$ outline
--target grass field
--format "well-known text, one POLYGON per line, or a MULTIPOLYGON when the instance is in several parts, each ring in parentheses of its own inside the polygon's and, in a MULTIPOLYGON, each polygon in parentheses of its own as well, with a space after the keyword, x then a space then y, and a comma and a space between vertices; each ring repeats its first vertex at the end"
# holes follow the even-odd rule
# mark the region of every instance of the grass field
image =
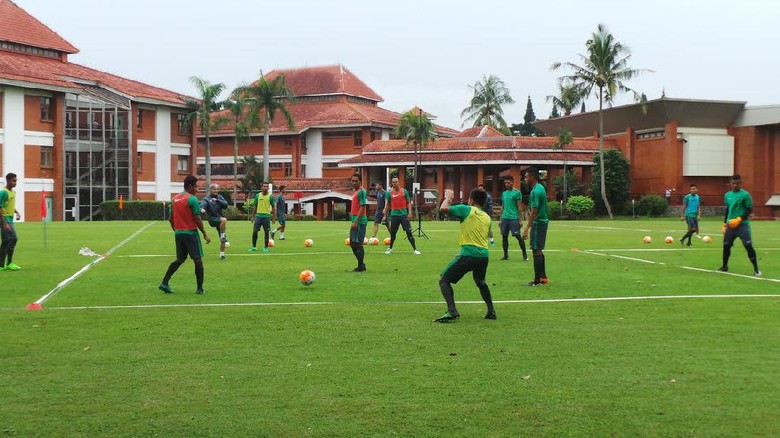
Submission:
POLYGON ((0 273, 0 432, 6 436, 778 436, 780 428, 780 223, 753 222, 753 235, 763 276, 755 278, 742 246, 733 247, 729 274, 715 273, 721 258, 720 220, 704 220, 701 231, 714 237, 710 245, 694 238, 694 248, 663 244, 666 234, 679 238, 685 226, 677 220, 636 220, 551 222, 546 252, 549 285, 533 289, 520 286, 533 278, 532 262, 523 262, 516 241, 511 244, 510 261, 501 261, 500 239, 492 249, 488 276, 499 319, 483 320, 485 307, 469 276, 454 287, 462 318, 448 325, 430 322, 446 310, 438 290, 438 275, 457 252, 457 222, 423 222, 429 240, 417 238, 422 255, 415 256, 401 233, 393 255, 384 255, 385 246, 366 246, 367 273, 349 273, 356 261, 344 242, 349 224, 342 222, 289 222, 287 237, 267 254, 246 252, 250 242, 250 223, 229 223, 228 261, 217 260, 218 244, 205 245, 206 295, 195 295, 193 264, 188 261, 171 280, 176 294, 164 295, 156 288, 173 256, 173 235, 167 222, 48 223, 45 249, 41 223, 16 224, 20 240, 14 260, 23 270, 0 273), (298 283, 297 273, 304 269, 314 270, 318 280, 308 288, 298 283), (99 258, 78 255, 81 246, 108 256, 99 258), (43 311, 26 311, 28 303, 42 302, 43 311), (314 247, 304 248, 303 239, 314 238, 314 247), (653 236, 653 244, 642 244, 643 235, 653 236))

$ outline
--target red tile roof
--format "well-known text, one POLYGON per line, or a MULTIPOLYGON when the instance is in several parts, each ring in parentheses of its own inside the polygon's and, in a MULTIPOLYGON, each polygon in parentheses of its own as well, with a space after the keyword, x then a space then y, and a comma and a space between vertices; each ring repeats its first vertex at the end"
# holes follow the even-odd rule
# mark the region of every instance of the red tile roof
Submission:
POLYGON ((492 127, 487 125, 483 126, 480 126, 469 128, 456 135, 456 137, 472 137, 476 138, 487 137, 507 137, 506 134, 499 131, 492 127))
POLYGON ((81 81, 97 83, 129 96, 134 99, 151 99, 177 105, 183 105, 185 96, 181 94, 101 71, 77 64, 32 55, 0 51, 0 80, 4 79, 29 83, 70 88, 76 90, 82 88, 77 82, 81 81))
POLYGON ((301 68, 274 70, 264 75, 266 79, 271 80, 280 75, 284 75, 286 85, 296 96, 313 95, 342 94, 360 97, 379 102, 384 99, 350 71, 342 65, 331 65, 329 66, 305 67, 301 68))
POLYGON ((13 1, 7 0, 0 0, 0 41, 6 41, 45 49, 49 49, 62 52, 69 54, 78 53, 79 50, 55 32, 18 6, 13 1))
MULTIPOLYGON (((352 190, 352 186, 349 178, 344 177, 342 178, 287 178, 277 179, 273 181, 274 186, 276 191, 282 185, 286 185, 287 195, 287 199, 293 199, 293 192, 300 191, 305 192, 304 196, 316 192, 318 193, 332 191, 343 193, 351 194, 352 190)), ((233 186, 233 176, 213 175, 212 182, 218 183, 221 189, 228 190, 232 190, 233 186)), ((201 176, 198 178, 205 183, 205 177, 201 176)), ((239 193, 239 199, 244 199, 243 195, 239 193)))

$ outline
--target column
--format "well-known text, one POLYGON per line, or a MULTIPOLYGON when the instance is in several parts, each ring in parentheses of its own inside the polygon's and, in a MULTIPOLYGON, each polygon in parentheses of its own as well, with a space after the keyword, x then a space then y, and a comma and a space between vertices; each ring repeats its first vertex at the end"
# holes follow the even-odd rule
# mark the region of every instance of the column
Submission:
POLYGON ((170 115, 170 111, 162 106, 155 109, 155 169, 156 189, 155 200, 166 201, 171 199, 171 194, 176 191, 172 186, 171 130, 170 115))
POLYGON ((322 132, 318 129, 311 129, 306 132, 306 145, 307 149, 306 160, 306 178, 322 178, 322 165, 323 149, 322 132))
POLYGON ((15 204, 22 217, 22 221, 26 221, 25 206, 25 149, 24 145, 25 115, 24 93, 22 89, 7 87, 3 93, 3 123, 2 127, 4 132, 2 140, 3 154, 2 152, 3 164, 1 176, 5 187, 5 174, 14 172, 17 176, 16 199, 15 204))

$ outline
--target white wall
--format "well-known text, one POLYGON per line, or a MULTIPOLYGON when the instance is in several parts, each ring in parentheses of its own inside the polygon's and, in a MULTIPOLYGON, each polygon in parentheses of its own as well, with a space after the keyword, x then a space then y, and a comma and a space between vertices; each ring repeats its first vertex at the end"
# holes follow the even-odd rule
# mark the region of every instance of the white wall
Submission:
POLYGON ((305 156, 306 170, 306 178, 322 178, 322 159, 323 149, 322 132, 318 129, 311 129, 306 132, 306 148, 307 152, 305 156))
POLYGON ((3 91, 3 141, 2 145, 3 151, 3 161, 2 170, 3 184, 5 184, 4 177, 9 172, 17 174, 16 199, 15 204, 22 217, 22 221, 26 219, 25 210, 25 175, 24 168, 25 156, 24 151, 25 141, 24 118, 24 91, 18 88, 6 87, 3 91))
POLYGON ((171 182, 171 132, 170 110, 159 106, 156 110, 156 134, 155 167, 156 189, 155 200, 170 200, 172 191, 170 182, 171 182))

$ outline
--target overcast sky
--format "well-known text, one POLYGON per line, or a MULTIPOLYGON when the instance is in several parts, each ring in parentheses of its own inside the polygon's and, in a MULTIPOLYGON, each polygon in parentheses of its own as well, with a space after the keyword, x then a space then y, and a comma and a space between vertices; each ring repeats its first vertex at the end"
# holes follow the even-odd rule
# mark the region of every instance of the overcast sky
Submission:
MULTIPOLYGON (((472 95, 468 86, 490 73, 504 80, 516 103, 504 109, 507 123, 521 123, 529 94, 538 119, 547 118, 552 110, 545 97, 556 92, 559 73, 549 70, 554 61, 579 62, 578 54, 585 54, 584 44, 599 23, 605 23, 613 35, 632 50, 631 67, 654 70, 628 84, 651 99, 659 97, 664 89, 667 97, 746 101, 750 106, 780 104, 780 49, 779 2, 772 0, 632 1, 580 0, 525 2, 515 1, 329 0, 135 0, 129 3, 112 0, 13 0, 81 50, 71 61, 179 92, 194 95, 189 79, 193 74, 213 82, 224 82, 229 89, 257 78, 259 71, 342 63, 385 99, 381 106, 400 113, 417 105, 438 117, 437 123, 460 129, 462 122, 460 114, 472 95)), ((587 110, 597 109, 595 99, 588 100, 587 110)), ((616 104, 630 103, 630 96, 622 96, 616 104)))

